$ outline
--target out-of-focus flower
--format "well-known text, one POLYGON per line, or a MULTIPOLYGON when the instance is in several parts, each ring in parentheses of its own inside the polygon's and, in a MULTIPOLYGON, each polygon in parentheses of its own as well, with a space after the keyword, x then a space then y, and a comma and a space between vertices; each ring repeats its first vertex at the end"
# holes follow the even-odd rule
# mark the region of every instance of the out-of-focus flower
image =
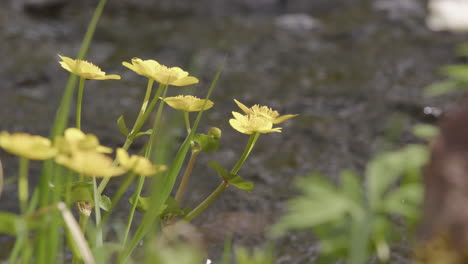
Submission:
POLYGON ((291 115, 292 114, 280 116, 278 112, 266 106, 261 106, 257 104, 249 108, 240 102, 235 99, 234 98, 235 103, 248 115, 253 115, 257 116, 262 117, 269 120, 274 124, 278 124, 297 116, 297 114, 291 115))
POLYGON ((68 57, 57 55, 63 60, 59 62, 64 69, 85 79, 105 80, 110 79, 119 79, 122 78, 118 75, 107 75, 97 66, 89 62, 82 60, 75 60, 68 57))
POLYGON ((55 161, 59 164, 70 169, 86 176, 95 177, 111 177, 120 175, 126 172, 126 169, 118 166, 113 166, 113 160, 109 157, 101 153, 89 151, 78 151, 72 153, 69 155, 61 154, 56 157, 55 161))
POLYGON ((255 115, 243 115, 237 112, 232 112, 234 119, 230 119, 229 122, 232 127, 238 131, 245 134, 262 133, 281 132, 281 128, 273 128, 273 123, 269 120, 263 117, 255 115))
POLYGON ((184 111, 189 112, 193 112, 210 109, 214 104, 211 100, 203 99, 201 99, 197 97, 189 95, 177 95, 179 96, 171 97, 167 97, 163 99, 168 105, 175 109, 184 111))
POLYGON ((57 154, 57 150, 52 146, 51 141, 47 138, 41 136, 26 134, 28 133, 16 133, 10 134, 4 131, 0 133, 0 147, 6 151, 12 154, 32 160, 44 160, 49 159, 53 157, 57 154))
POLYGON ((464 32, 468 31, 468 0, 430 0, 428 4, 429 10, 429 14, 426 21, 429 28, 436 31, 443 30, 448 30, 456 32, 464 32))
POLYGON ((157 173, 159 173, 164 171, 168 168, 164 165, 153 165, 150 160, 144 157, 136 155, 130 155, 122 148, 117 148, 117 159, 122 167, 130 171, 132 171, 138 175, 147 176, 151 176, 157 173))
POLYGON ((86 134, 77 128, 69 128, 65 130, 63 137, 59 136, 55 138, 54 145, 58 148, 61 153, 69 153, 77 151, 90 151, 102 153, 112 153, 112 149, 104 146, 100 145, 98 138, 92 134, 86 134))
POLYGON ((121 63, 126 67, 141 75, 158 82, 162 84, 178 86, 185 86, 197 83, 200 81, 193 76, 189 76, 189 73, 185 71, 178 67, 168 67, 160 64, 154 60, 142 60, 138 58, 132 58, 131 64, 127 62, 121 63))

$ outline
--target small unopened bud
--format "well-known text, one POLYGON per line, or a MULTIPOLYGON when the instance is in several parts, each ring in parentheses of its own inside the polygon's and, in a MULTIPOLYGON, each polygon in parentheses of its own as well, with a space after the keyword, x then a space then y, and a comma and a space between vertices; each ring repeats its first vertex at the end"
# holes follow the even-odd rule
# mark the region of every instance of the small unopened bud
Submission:
POLYGON ((222 133, 220 129, 216 127, 211 127, 208 132, 208 135, 215 139, 217 139, 221 138, 222 133))
POLYGON ((77 201, 76 204, 78 211, 82 214, 86 216, 90 216, 94 207, 95 206, 91 203, 86 201, 77 201))

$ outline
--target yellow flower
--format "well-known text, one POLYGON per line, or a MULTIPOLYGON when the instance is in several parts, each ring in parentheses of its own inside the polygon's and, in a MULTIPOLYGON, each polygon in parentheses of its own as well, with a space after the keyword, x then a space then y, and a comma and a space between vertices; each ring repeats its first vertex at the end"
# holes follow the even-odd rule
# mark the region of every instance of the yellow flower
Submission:
POLYGON ((130 170, 139 175, 146 176, 150 176, 155 174, 161 172, 165 171, 167 169, 165 165, 153 165, 150 160, 141 156, 135 155, 129 156, 127 152, 121 148, 117 148, 117 158, 121 166, 128 170, 130 170))
POLYGON ((197 83, 200 81, 193 76, 189 76, 188 72, 185 71, 178 67, 168 67, 160 64, 154 60, 142 60, 138 58, 132 58, 131 64, 127 62, 121 63, 126 67, 141 75, 154 80, 162 84, 178 86, 185 86, 197 83))
POLYGON ((77 151, 90 151, 102 153, 112 153, 112 149, 104 146, 100 145, 98 138, 92 134, 85 134, 77 128, 69 128, 65 130, 63 137, 56 137, 55 141, 55 145, 59 150, 60 152, 65 153, 69 153, 77 151))
POLYGON ((89 62, 82 60, 74 60, 68 57, 57 55, 63 60, 59 62, 64 69, 85 79, 105 80, 108 79, 119 79, 122 78, 118 75, 107 75, 97 66, 89 62))
POLYGON ((201 99, 197 97, 189 95, 178 95, 180 96, 172 97, 168 97, 163 99, 168 105, 175 109, 184 111, 189 112, 194 112, 203 110, 207 110, 213 107, 214 103, 210 100, 205 99, 201 99))
POLYGON ((101 153, 89 151, 78 151, 72 153, 69 155, 58 155, 55 160, 59 164, 70 169, 86 176, 95 177, 108 177, 117 176, 122 174, 126 172, 125 168, 114 166, 113 164, 113 160, 109 157, 101 153))
POLYGON ((273 123, 269 120, 265 118, 259 116, 253 115, 243 115, 237 112, 232 112, 234 119, 230 119, 229 122, 232 127, 238 131, 245 134, 252 134, 256 132, 261 133, 281 132, 281 128, 273 128, 273 123))
POLYGON ((273 110, 269 107, 265 106, 261 106, 257 104, 249 108, 235 99, 234 98, 235 103, 248 115, 253 115, 260 116, 269 120, 274 124, 278 124, 283 122, 296 116, 297 116, 297 114, 293 115, 286 115, 280 116, 278 112, 273 110))
POLYGON ((4 131, 5 132, 0 133, 0 146, 6 151, 12 154, 26 158, 32 160, 45 160, 53 157, 57 154, 57 150, 52 146, 51 141, 47 138, 39 136, 22 133, 16 133, 10 134, 4 131))

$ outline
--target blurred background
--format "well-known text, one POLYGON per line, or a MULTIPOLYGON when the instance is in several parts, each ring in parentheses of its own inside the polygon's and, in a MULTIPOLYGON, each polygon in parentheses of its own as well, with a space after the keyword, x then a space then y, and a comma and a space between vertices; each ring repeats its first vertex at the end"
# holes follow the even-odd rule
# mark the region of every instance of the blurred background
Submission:
MULTIPOLYGON (((121 81, 90 81, 86 83, 83 107, 83 131, 97 135, 105 146, 118 147, 124 139, 117 129, 116 120, 122 113, 130 123, 136 116, 145 92, 146 80, 123 67, 120 62, 136 57, 156 60, 165 65, 181 67, 200 79, 200 83, 190 88, 171 87, 169 94, 192 93, 201 96, 205 94, 217 70, 225 57, 226 64, 212 98, 216 106, 205 114, 200 130, 205 133, 212 125, 223 130, 222 148, 214 154, 201 154, 190 183, 191 189, 184 199, 187 206, 195 206, 220 184, 212 169, 204 164, 213 159, 229 168, 236 162, 248 138, 232 129, 228 123, 232 111, 238 111, 234 98, 249 106, 254 104, 267 105, 283 114, 300 114, 295 118, 282 124, 283 133, 263 135, 239 174, 256 184, 252 195, 232 187, 194 222, 205 234, 205 239, 213 259, 217 259, 221 253, 225 237, 224 224, 228 221, 237 222, 238 228, 233 242, 250 246, 266 243, 265 230, 286 208, 286 200, 297 193, 292 180, 314 170, 334 178, 341 169, 348 168, 361 171, 371 154, 415 140, 409 131, 410 125, 423 122, 434 123, 440 114, 457 101, 455 97, 430 98, 423 95, 423 87, 439 79, 436 69, 445 64, 461 62, 453 53, 454 46, 468 39, 466 35, 430 31, 426 26, 427 2, 419 0, 109 0, 100 21, 86 59, 97 64, 107 73, 123 75, 121 81)), ((37 0, 1 0, 0 8, 0 130, 17 131, 48 135, 68 74, 59 66, 57 54, 75 58, 97 1, 37 0)), ((317 248, 311 235, 297 232, 276 240, 278 263, 308 263, 316 257, 317 248)), ((16 159, 0 151, 7 183, 0 204, 0 210, 16 211, 16 159)), ((395 251, 393 263, 407 263, 405 248, 395 251)), ((173 130, 182 140, 185 130, 173 130)), ((38 176, 40 168, 34 168, 31 177, 38 176)), ((176 112, 166 118, 180 118, 176 112)), ((137 143, 132 150, 141 148, 137 143)))

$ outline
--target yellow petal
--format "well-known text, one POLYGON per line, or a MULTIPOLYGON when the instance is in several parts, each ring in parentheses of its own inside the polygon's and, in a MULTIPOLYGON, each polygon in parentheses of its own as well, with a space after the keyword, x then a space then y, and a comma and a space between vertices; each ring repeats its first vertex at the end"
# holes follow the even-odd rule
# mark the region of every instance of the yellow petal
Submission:
POLYGON ((273 120, 273 124, 278 124, 288 120, 294 117, 298 116, 298 114, 293 114, 289 115, 284 115, 277 118, 273 120))
POLYGON ((233 128, 241 133, 248 134, 252 134, 252 131, 247 130, 243 125, 238 119, 230 119, 229 122, 230 124, 233 128))
POLYGON ((39 136, 22 133, 16 133, 10 134, 6 132, 2 132, 0 135, 0 147, 6 151, 12 154, 29 159, 34 160, 44 160, 49 159, 53 157, 57 154, 57 149, 52 146, 51 141, 47 138, 39 136))
POLYGON ((154 166, 151 161, 144 157, 136 155, 129 156, 127 152, 124 149, 120 148, 117 151, 117 158, 121 166, 128 170, 130 170, 139 175, 146 176, 150 176, 163 171, 167 168, 163 165, 154 166))
POLYGON ((120 175, 126 172, 125 168, 114 166, 113 164, 113 160, 109 157, 103 154, 95 152, 84 151, 82 152, 75 152, 70 155, 58 155, 55 160, 59 164, 70 169, 86 176, 95 177, 111 177, 120 175))
POLYGON ((196 111, 207 110, 213 107, 214 103, 210 100, 204 99, 200 99, 196 101, 192 103, 192 104, 189 111, 192 112, 196 111))
POLYGON ((198 83, 200 81, 195 77, 192 76, 188 76, 183 78, 172 82, 171 85, 178 86, 185 86, 198 83))
POLYGON ((101 80, 106 80, 111 79, 120 80, 121 78, 121 76, 117 75, 107 75, 103 76, 99 76, 92 79, 101 80))
POLYGON ((250 109, 246 106, 240 102, 238 100, 234 99, 235 103, 240 107, 242 111, 244 111, 245 114, 250 114, 252 113, 250 109))
POLYGON ((87 61, 81 60, 74 60, 68 57, 57 55, 63 60, 59 62, 62 67, 68 71, 85 79, 94 79, 98 80, 115 79, 120 79, 120 76, 116 75, 107 75, 97 66, 87 61))

